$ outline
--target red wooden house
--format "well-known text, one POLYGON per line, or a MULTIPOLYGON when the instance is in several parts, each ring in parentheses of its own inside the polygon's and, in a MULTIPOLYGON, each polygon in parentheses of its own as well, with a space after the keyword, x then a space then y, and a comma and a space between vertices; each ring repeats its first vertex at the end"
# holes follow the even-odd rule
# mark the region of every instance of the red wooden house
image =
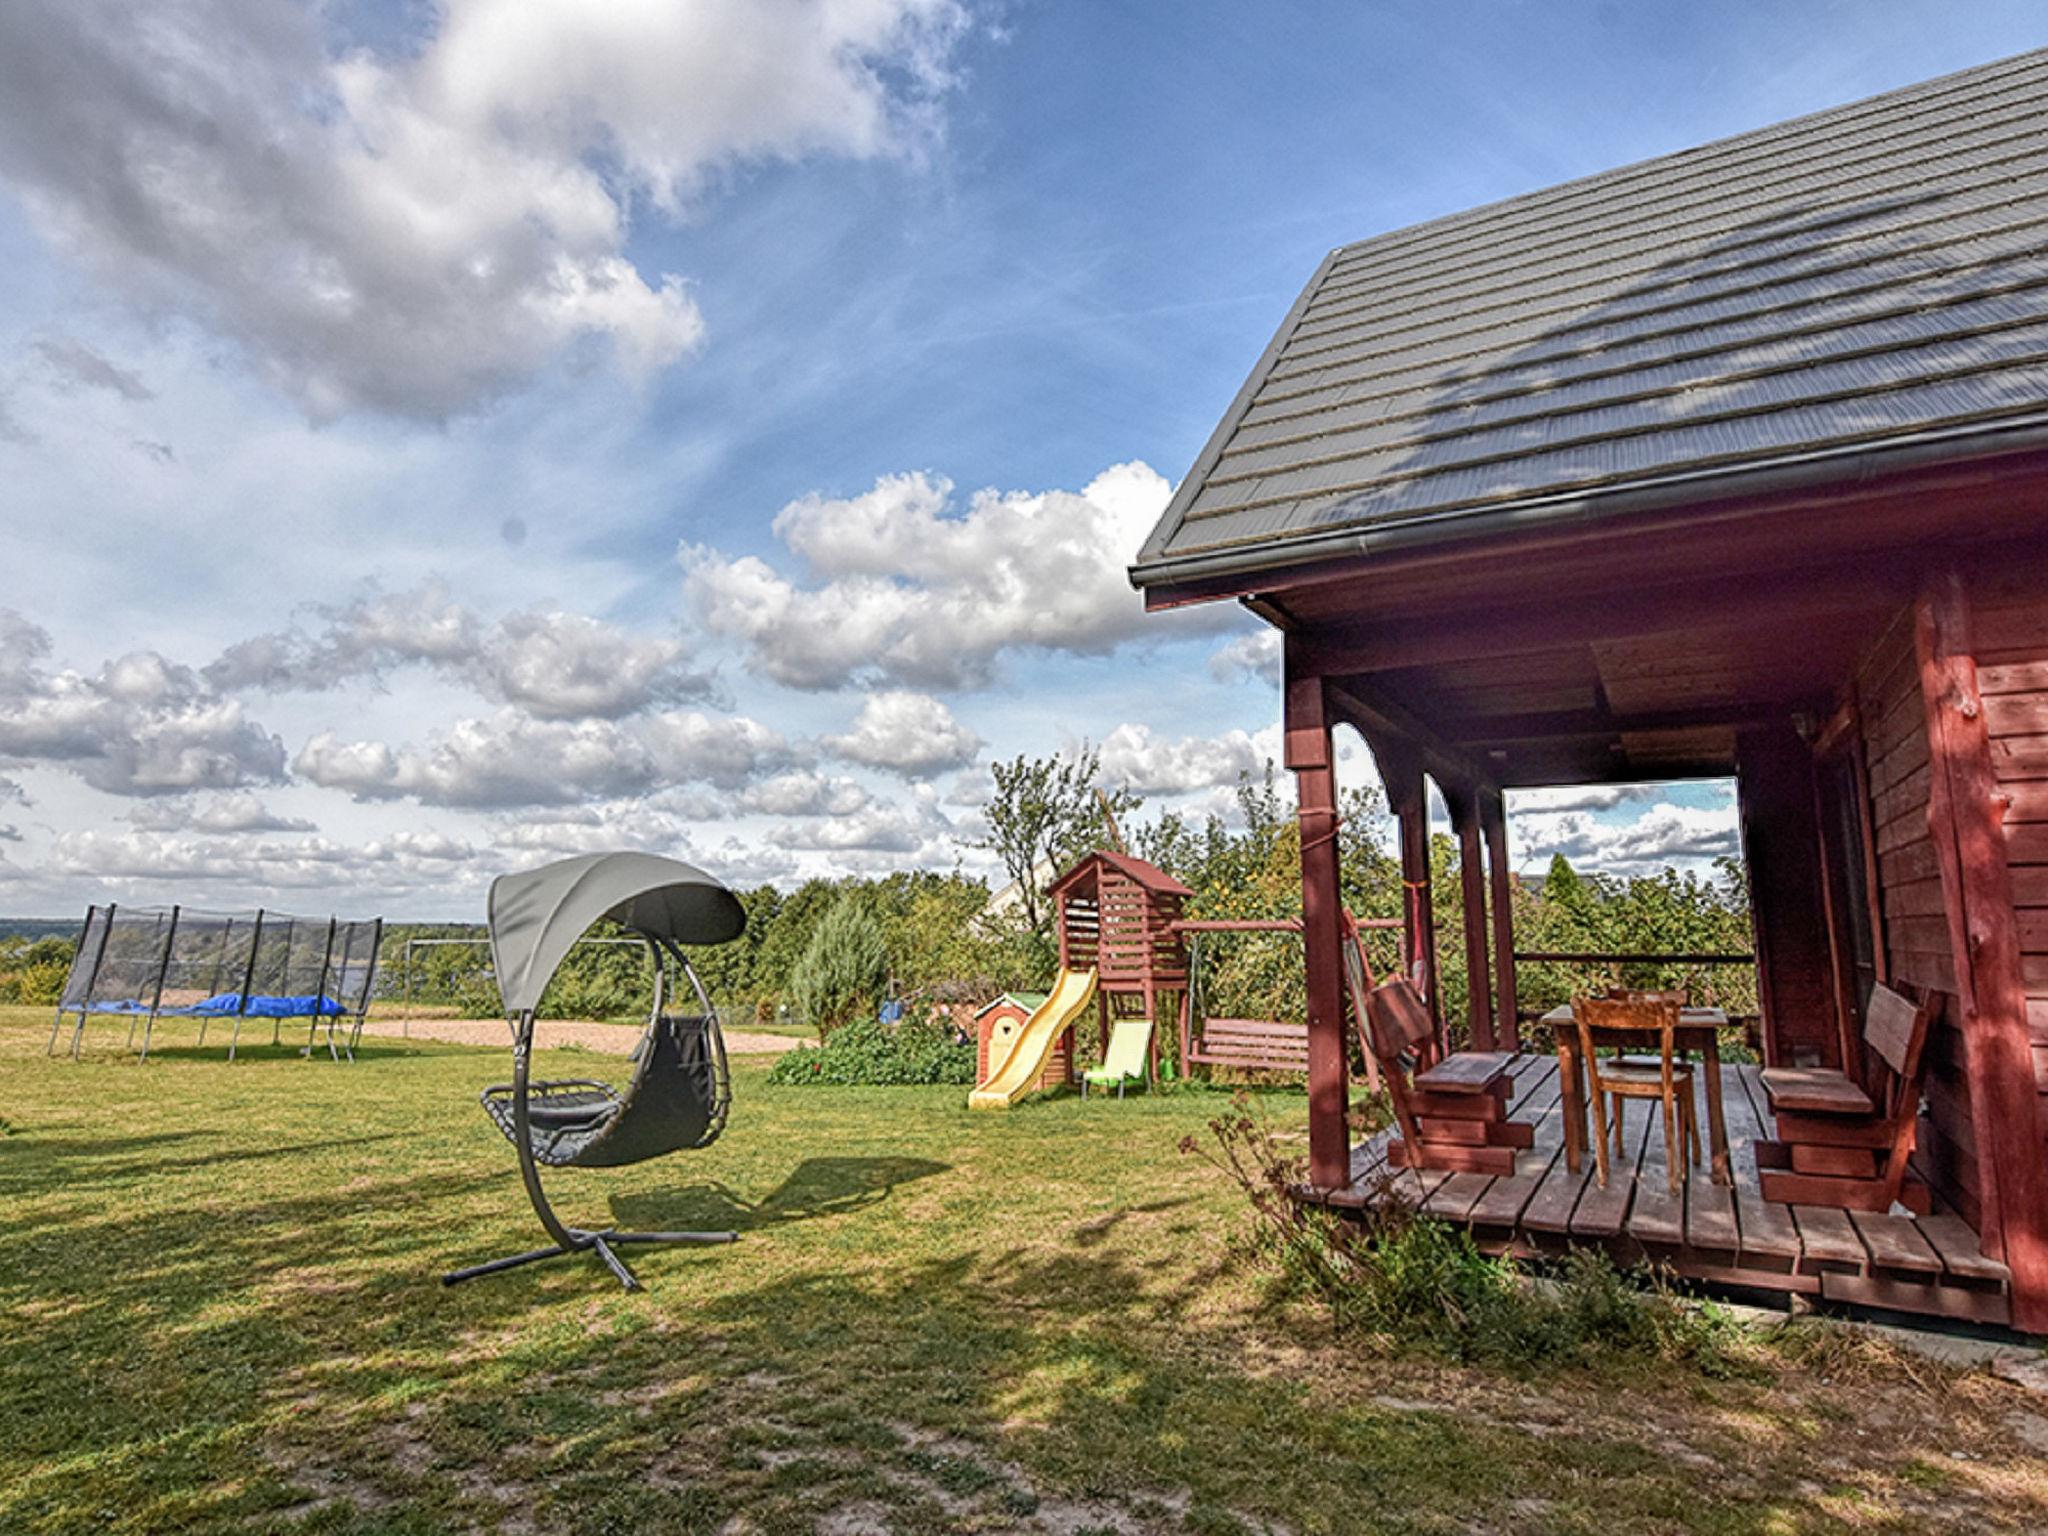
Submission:
MULTIPOLYGON (((1707 1277, 2048 1330, 2048 411, 2048 51, 1343 247, 1319 266, 1142 551, 1132 576, 1153 608, 1234 597, 1284 633, 1286 760, 1299 785, 1310 1009, 1311 1174, 1329 1199, 1362 1198, 1373 1149, 1349 1147, 1331 731, 1347 724, 1369 742, 1398 816, 1417 952, 1432 958, 1424 779, 1440 788, 1459 830, 1471 1006, 1455 1027, 1480 1046, 1519 1040, 1502 803, 1505 788, 1733 776, 1750 883, 1767 1062, 1838 1066, 1862 1075, 1862 1018, 1877 983, 1936 1001, 1913 1164, 1936 1198, 1928 1218, 1765 1201, 1749 1146, 1773 1132, 1751 1068, 1724 1071, 1737 1168, 1732 1191, 1695 1171, 1675 1203, 1569 1176, 1543 1127, 1514 1176, 1411 1175, 1410 1194, 1504 1248, 1600 1240, 1707 1277)), ((1515 1101, 1541 1121, 1548 1061, 1530 1056, 1515 1101)))

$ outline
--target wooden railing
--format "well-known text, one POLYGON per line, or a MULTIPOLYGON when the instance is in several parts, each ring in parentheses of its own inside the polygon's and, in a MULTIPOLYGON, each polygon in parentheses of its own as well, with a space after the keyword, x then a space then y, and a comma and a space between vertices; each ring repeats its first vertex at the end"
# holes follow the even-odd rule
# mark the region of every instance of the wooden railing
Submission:
POLYGON ((1562 951, 1517 951, 1513 954, 1517 963, 1622 964, 1755 965, 1755 955, 1746 953, 1618 952, 1562 951))

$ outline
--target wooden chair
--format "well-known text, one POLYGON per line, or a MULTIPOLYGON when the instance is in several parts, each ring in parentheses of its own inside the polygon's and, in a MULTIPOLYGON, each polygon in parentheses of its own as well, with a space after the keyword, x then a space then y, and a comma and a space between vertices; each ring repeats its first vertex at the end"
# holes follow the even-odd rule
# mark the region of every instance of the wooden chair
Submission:
POLYGON ((1457 1052, 1435 1061, 1434 1024, 1428 1007, 1412 983, 1402 978, 1373 988, 1367 999, 1370 1046, 1392 1100, 1400 1134, 1388 1144, 1387 1155, 1390 1166, 1513 1175, 1517 1151, 1533 1144, 1533 1126, 1509 1120, 1507 1107, 1513 1088, 1508 1073, 1514 1052, 1457 1052))
POLYGON ((1618 1151, 1625 1124, 1624 1104, 1629 1097, 1662 1101, 1667 1174, 1672 1194, 1680 1190, 1689 1164, 1699 1162, 1700 1148, 1691 1064, 1676 1059, 1676 1032, 1680 1019, 1682 994, 1661 993, 1573 999, 1572 1010, 1579 1041, 1580 1070, 1595 1114, 1597 1180, 1603 1188, 1609 1180, 1610 1144, 1607 1108, 1611 1099, 1614 1112, 1612 1144, 1618 1151), (1602 1063, 1595 1051, 1595 1030, 1604 1029, 1657 1034, 1657 1058, 1619 1056, 1602 1063))
POLYGON ((1924 1216, 1931 1206, 1927 1186, 1908 1172, 1920 1103, 1926 1040, 1934 1008, 1932 1000, 1918 1004, 1881 983, 1872 992, 1863 1028, 1866 1062, 1883 1062, 1888 1078, 1877 1098, 1846 1073, 1828 1068, 1768 1068, 1761 1074, 1777 1125, 1777 1140, 1755 1143, 1761 1190, 1767 1200, 1877 1212, 1887 1212, 1896 1201, 1924 1216))

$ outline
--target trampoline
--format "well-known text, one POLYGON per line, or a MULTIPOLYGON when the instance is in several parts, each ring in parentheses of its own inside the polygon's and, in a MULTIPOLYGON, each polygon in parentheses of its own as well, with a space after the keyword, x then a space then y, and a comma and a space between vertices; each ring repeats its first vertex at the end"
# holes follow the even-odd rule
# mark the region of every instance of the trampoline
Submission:
POLYGON ((235 1060, 244 1019, 270 1020, 276 1045, 286 1019, 309 1020, 306 1054, 311 1055, 324 1022, 331 1059, 354 1058, 370 996, 382 933, 382 920, 309 919, 260 909, 250 912, 214 912, 185 907, 147 908, 109 905, 89 907, 52 1030, 48 1051, 54 1055, 65 1020, 75 1015, 70 1054, 79 1057, 87 1017, 107 1014, 130 1019, 129 1049, 140 1031, 142 1060, 148 1057, 155 1023, 162 1018, 197 1018, 203 1048, 208 1028, 215 1020, 232 1020, 228 1060, 235 1060))

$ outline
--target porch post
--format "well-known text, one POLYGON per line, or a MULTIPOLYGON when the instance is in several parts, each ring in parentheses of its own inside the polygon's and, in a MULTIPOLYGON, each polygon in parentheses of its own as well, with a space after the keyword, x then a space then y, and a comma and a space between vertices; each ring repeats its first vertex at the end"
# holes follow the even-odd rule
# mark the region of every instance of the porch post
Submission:
POLYGON ((1392 807, 1398 819, 1406 937, 1411 966, 1420 974, 1412 978, 1425 993, 1441 1045, 1443 1029, 1439 965, 1434 924, 1425 780, 1419 761, 1395 743, 1376 739, 1372 743, 1392 807))
POLYGON ((1478 796, 1479 813, 1487 851, 1491 893, 1491 912, 1497 1017, 1497 1043, 1501 1048, 1520 1051, 1517 983, 1515 970, 1511 878, 1508 860, 1504 797, 1498 790, 1484 790, 1478 796))
POLYGON ((1450 802, 1460 849, 1460 878, 1468 995, 1468 1019, 1471 1047, 1486 1052, 1495 1049, 1495 1022, 1490 989, 1486 909, 1486 877, 1477 791, 1461 789, 1450 802))
POLYGON ((1350 1183, 1345 1009, 1343 993, 1343 911, 1339 875, 1338 825, 1333 743, 1323 679, 1300 674, 1292 645, 1287 650, 1283 724, 1285 766, 1296 774, 1303 891, 1303 929, 1307 1001, 1310 1180, 1318 1188, 1342 1188, 1350 1183))
POLYGON ((1940 871, 1959 989, 1965 1068, 1984 1190, 1983 1234, 1987 1250, 2007 1263, 2012 1275, 2012 1323, 2025 1331, 2048 1331, 2048 1166, 2044 1166, 2042 1111, 2033 1075, 2016 912, 2003 825, 2006 806, 1995 777, 1961 577, 1951 569, 1934 578, 1915 608, 1915 639, 1932 766, 1928 818, 1940 871))

